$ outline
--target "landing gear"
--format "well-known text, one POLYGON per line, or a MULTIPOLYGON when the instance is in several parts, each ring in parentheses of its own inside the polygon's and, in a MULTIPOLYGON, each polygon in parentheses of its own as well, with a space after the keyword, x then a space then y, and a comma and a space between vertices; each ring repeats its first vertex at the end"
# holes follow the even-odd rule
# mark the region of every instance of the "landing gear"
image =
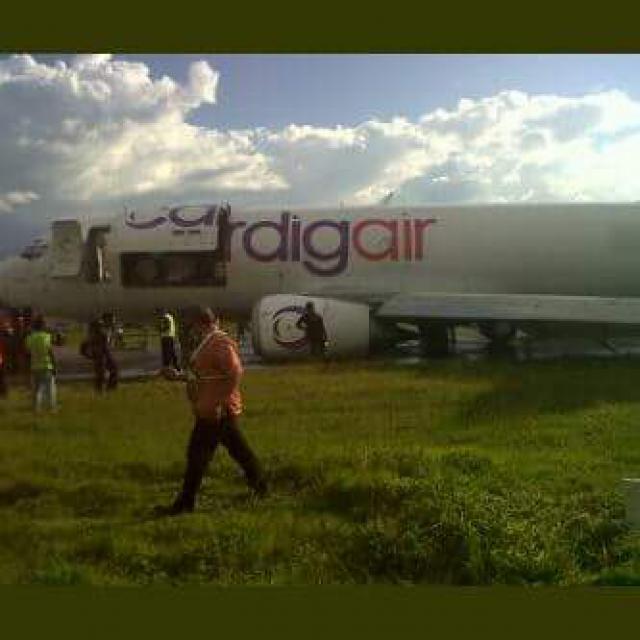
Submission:
POLYGON ((480 324, 478 328, 484 337, 488 339, 489 343, 487 348, 488 352, 497 354, 510 352, 512 348, 511 343, 516 334, 516 328, 511 323, 502 321, 490 322, 480 324))
POLYGON ((426 357, 435 358, 443 358, 451 355, 452 338, 453 328, 444 323, 436 322, 430 322, 419 325, 422 354, 426 357))
POLYGON ((513 339, 516 335, 518 329, 509 322, 501 321, 489 322, 480 324, 478 328, 482 335, 489 340, 486 349, 487 354, 491 356, 503 357, 506 356, 513 357, 516 353, 515 345, 513 343, 513 339))

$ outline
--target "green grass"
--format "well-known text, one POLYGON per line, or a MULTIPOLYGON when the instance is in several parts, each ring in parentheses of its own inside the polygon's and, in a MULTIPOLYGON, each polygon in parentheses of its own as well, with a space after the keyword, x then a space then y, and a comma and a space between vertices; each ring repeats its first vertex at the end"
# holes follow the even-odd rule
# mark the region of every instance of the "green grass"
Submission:
POLYGON ((640 475, 640 368, 637 362, 624 360, 513 364, 451 361, 406 368, 383 362, 284 366, 246 372, 244 383, 246 411, 241 425, 267 470, 273 494, 261 503, 250 498, 238 471, 223 450, 218 453, 206 479, 196 514, 170 519, 152 519, 151 507, 171 501, 180 483, 191 424, 181 385, 158 381, 125 384, 111 396, 95 397, 88 383, 62 386, 60 413, 35 418, 29 410, 26 391, 14 389, 9 400, 0 405, 0 583, 80 584, 214 583, 218 584, 399 583, 485 584, 640 584, 640 540, 627 527, 617 485, 622 477, 640 475))

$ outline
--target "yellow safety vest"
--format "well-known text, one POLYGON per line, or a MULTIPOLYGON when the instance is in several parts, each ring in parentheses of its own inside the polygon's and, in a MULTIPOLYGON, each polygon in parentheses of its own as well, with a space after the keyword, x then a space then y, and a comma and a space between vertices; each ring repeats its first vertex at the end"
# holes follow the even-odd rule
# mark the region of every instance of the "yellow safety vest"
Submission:
POLYGON ((163 321, 161 329, 161 337, 176 338, 176 332, 175 321, 170 314, 165 314, 163 317, 163 321))

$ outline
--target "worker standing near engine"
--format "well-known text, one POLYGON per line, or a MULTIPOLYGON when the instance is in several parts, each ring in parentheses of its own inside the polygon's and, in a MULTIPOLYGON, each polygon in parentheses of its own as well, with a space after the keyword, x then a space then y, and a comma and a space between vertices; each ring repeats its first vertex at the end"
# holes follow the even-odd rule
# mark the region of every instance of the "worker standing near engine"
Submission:
POLYGON ((327 339, 327 335, 323 319, 315 310, 314 303, 310 301, 306 303, 304 312, 298 320, 296 324, 297 328, 303 330, 310 348, 310 352, 313 357, 322 359, 326 358, 326 352, 328 344, 327 339))
POLYGON ((176 321, 173 315, 167 311, 163 311, 160 315, 159 322, 160 326, 162 365, 163 368, 172 368, 180 370, 180 366, 177 353, 177 336, 176 321))

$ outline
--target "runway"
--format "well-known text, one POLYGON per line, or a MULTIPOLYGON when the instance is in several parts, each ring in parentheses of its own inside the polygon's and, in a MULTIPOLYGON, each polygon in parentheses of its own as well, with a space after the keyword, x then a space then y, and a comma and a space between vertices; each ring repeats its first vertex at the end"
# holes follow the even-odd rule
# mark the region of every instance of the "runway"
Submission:
MULTIPOLYGON (((118 365, 120 378, 124 380, 141 378, 158 375, 160 367, 160 354, 159 349, 130 349, 128 350, 114 350, 114 356, 118 365)), ((58 372, 58 381, 74 381, 89 380, 93 378, 93 365, 91 361, 81 355, 77 348, 64 346, 55 348, 58 372)))
MULTIPOLYGON (((132 380, 151 377, 159 375, 161 366, 161 353, 159 344, 152 347, 132 349, 114 349, 113 354, 118 366, 120 380, 132 380)), ((66 382, 89 380, 93 379, 93 367, 92 362, 80 354, 78 348, 67 346, 62 346, 55 349, 58 368, 58 380, 66 382)), ((266 366, 247 344, 241 346, 241 356, 245 368, 260 368, 266 366)))
MULTIPOLYGON (((594 341, 580 338, 572 339, 548 339, 535 341, 529 344, 518 339, 506 352, 495 354, 487 352, 488 341, 474 331, 465 329, 457 331, 457 337, 451 357, 469 361, 482 361, 497 357, 522 362, 531 361, 585 358, 602 358, 640 357, 640 340, 622 339, 610 341, 607 346, 594 341)), ((159 374, 161 361, 159 345, 142 349, 131 349, 115 350, 114 355, 118 364, 121 380, 131 380, 152 377, 159 374)), ((66 346, 55 348, 58 362, 58 380, 66 382, 91 380, 93 376, 92 362, 81 356, 76 348, 66 346)), ((374 357, 374 359, 389 360, 395 364, 409 366, 416 365, 426 361, 420 354, 420 348, 417 340, 402 344, 398 349, 374 357)), ((266 363, 253 352, 250 343, 243 343, 240 350, 244 366, 248 370, 260 369, 276 365, 266 363)))

